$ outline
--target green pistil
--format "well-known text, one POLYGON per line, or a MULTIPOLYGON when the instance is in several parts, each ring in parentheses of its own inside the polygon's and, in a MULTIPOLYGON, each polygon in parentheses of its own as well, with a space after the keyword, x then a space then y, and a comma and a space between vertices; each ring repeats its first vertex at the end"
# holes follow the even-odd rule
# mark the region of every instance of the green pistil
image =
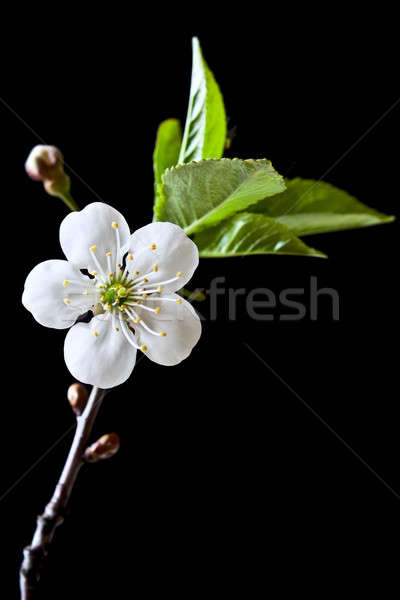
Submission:
POLYGON ((107 304, 112 306, 116 301, 118 306, 120 306, 127 302, 129 298, 129 286, 126 282, 116 281, 111 281, 106 287, 103 293, 104 300, 102 305, 107 304))

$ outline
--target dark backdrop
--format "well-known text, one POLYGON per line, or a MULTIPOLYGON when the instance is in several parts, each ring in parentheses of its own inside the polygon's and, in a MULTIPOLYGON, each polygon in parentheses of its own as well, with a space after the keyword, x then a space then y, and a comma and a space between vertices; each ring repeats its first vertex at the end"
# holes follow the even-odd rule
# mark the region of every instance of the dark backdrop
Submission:
MULTIPOLYGON (((92 437, 113 430, 121 435, 121 451, 113 460, 85 469, 78 479, 67 521, 59 530, 43 577, 42 598, 69 596, 83 598, 176 596, 188 598, 238 590, 243 597, 255 597, 252 589, 261 584, 267 592, 276 567, 291 575, 301 557, 307 562, 301 581, 311 590, 316 563, 327 569, 329 581, 352 567, 360 545, 373 557, 377 547, 371 541, 371 531, 390 536, 399 504, 397 390, 398 343, 397 244, 398 224, 386 226, 309 238, 309 243, 328 253, 329 260, 275 256, 202 261, 192 285, 207 288, 213 276, 225 276, 230 288, 268 287, 277 293, 288 286, 308 289, 311 275, 318 278, 318 285, 336 288, 340 297, 340 320, 332 321, 329 299, 321 300, 318 320, 257 322, 248 317, 243 299, 238 301, 237 320, 229 321, 226 297, 219 298, 217 322, 208 321, 209 302, 198 306, 205 318, 201 341, 188 360, 175 368, 163 368, 143 359, 127 383, 109 393, 92 437), (245 344, 249 345, 309 406, 305 405, 245 344), (332 564, 327 556, 336 542, 341 547, 332 564), (352 448, 346 447, 312 410, 352 448)), ((113 7, 90 15, 50 13, 49 25, 39 16, 5 20, 1 91, 0 103, 3 261, 2 292, 3 383, 1 439, 2 454, 0 510, 3 584, 12 590, 6 597, 15 598, 16 574, 23 546, 32 536, 35 516, 49 499, 72 437, 68 436, 25 476, 21 477, 74 422, 64 395, 72 380, 62 360, 63 333, 40 327, 19 302, 25 276, 40 260, 61 257, 57 231, 67 209, 24 175, 23 165, 30 148, 42 139, 61 148, 67 161, 79 177, 72 175, 74 197, 82 206, 99 198, 122 210, 133 229, 152 219, 152 151, 158 122, 169 117, 185 118, 191 65, 190 35, 199 35, 207 60, 223 90, 230 125, 238 128, 229 156, 269 158, 283 175, 325 179, 351 192, 365 203, 390 214, 397 214, 399 105, 382 117, 399 97, 396 46, 390 14, 367 14, 350 21, 346 11, 331 14, 281 11, 227 12, 223 21, 211 16, 207 28, 193 20, 178 27, 176 8, 159 15, 135 15, 113 7)))

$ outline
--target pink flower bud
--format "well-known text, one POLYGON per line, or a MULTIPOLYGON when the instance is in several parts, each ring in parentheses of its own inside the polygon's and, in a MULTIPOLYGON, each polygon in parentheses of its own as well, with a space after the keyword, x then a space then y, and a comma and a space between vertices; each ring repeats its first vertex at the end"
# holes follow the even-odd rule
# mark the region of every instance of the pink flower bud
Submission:
POLYGON ((44 181, 58 178, 61 173, 63 173, 63 157, 60 151, 55 146, 37 145, 31 151, 25 164, 25 169, 28 175, 34 180, 39 180, 44 181))
POLYGON ((86 449, 84 457, 87 462, 95 462, 109 458, 113 456, 118 450, 120 446, 120 441, 119 436, 115 433, 110 433, 105 435, 104 435, 96 441, 96 442, 86 449))
POLYGON ((46 191, 50 195, 62 198, 69 206, 73 210, 78 208, 73 202, 70 195, 70 179, 64 171, 63 166, 64 163, 63 156, 59 149, 53 146, 37 145, 31 151, 25 164, 25 170, 31 179, 42 181, 46 191))

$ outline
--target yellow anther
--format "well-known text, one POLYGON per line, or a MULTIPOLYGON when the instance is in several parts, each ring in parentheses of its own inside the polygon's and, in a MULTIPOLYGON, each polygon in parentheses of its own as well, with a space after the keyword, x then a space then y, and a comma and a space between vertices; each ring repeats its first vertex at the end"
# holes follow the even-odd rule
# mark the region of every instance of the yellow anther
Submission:
POLYGON ((166 337, 167 335, 167 333, 165 332, 161 332, 160 335, 162 337, 166 337))
POLYGON ((121 266, 121 264, 119 263, 117 263, 117 267, 120 268, 121 266))
POLYGON ((115 331, 117 331, 118 333, 119 329, 118 327, 117 327, 115 327, 115 331))
POLYGON ((112 227, 116 229, 118 229, 118 223, 114 221, 113 223, 112 221, 112 227))
POLYGON ((88 290, 86 290, 82 293, 86 296, 88 296, 88 290))
POLYGON ((158 314, 160 313, 161 309, 162 308, 158 307, 155 309, 155 313, 158 314))
POLYGON ((135 274, 136 276, 139 275, 140 272, 139 271, 135 271, 135 274))
POLYGON ((115 301, 118 305, 120 301, 120 298, 116 298, 115 301))
POLYGON ((96 245, 91 246, 90 249, 89 247, 90 251, 94 252, 96 249, 96 245))
POLYGON ((97 271, 93 271, 92 270, 91 275, 95 276, 99 273, 97 271))
POLYGON ((151 250, 155 250, 156 248, 156 244, 153 243, 150 247, 151 250))
POLYGON ((68 284, 69 283, 68 280, 64 280, 63 285, 66 287, 68 284))
POLYGON ((107 257, 111 257, 112 255, 112 253, 111 252, 107 252, 106 255, 107 257))
POLYGON ((101 301, 104 302, 105 302, 106 299, 104 295, 101 296, 101 301))
POLYGON ((179 298, 175 301, 179 304, 182 304, 182 300, 183 299, 179 298))
POLYGON ((123 304, 119 307, 121 311, 125 309, 126 307, 127 306, 123 304))
POLYGON ((70 300, 67 298, 65 298, 64 301, 65 304, 69 305, 70 304, 70 300))
POLYGON ((112 278, 114 274, 113 273, 109 273, 108 275, 111 279, 112 278))
POLYGON ((96 338, 99 336, 98 332, 96 331, 93 332, 93 333, 96 338))
POLYGON ((142 298, 145 299, 147 298, 147 294, 142 294, 142 298))
POLYGON ((128 260, 133 260, 133 256, 130 252, 127 257, 128 260))
POLYGON ((104 288, 105 287, 101 284, 99 284, 98 287, 100 289, 104 288))
POLYGON ((137 305, 141 305, 142 304, 141 300, 137 300, 136 303, 137 305))
POLYGON ((153 268, 153 269, 156 273, 158 270, 158 266, 156 263, 153 268))
POLYGON ((178 271, 180 272, 177 272, 176 277, 178 277, 178 278, 182 276, 182 272, 178 271))
POLYGON ((149 280, 146 278, 144 278, 143 281, 145 283, 147 283, 149 280))
POLYGON ((160 284, 157 288, 157 292, 159 292, 159 294, 162 290, 163 288, 160 284))
POLYGON ((109 304, 105 304, 104 308, 106 309, 104 310, 111 310, 111 305, 109 304))
POLYGON ((142 345, 141 348, 142 351, 145 352, 147 351, 147 347, 146 345, 142 345))
POLYGON ((139 317, 137 317, 134 321, 134 323, 138 324, 140 323, 142 319, 139 317))

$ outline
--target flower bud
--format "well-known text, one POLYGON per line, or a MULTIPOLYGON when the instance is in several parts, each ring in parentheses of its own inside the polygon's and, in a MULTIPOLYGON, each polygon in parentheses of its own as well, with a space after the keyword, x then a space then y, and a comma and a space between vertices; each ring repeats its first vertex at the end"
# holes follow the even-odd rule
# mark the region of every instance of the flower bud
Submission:
POLYGON ((73 410, 76 415, 81 415, 85 408, 88 400, 88 392, 85 386, 80 383, 74 383, 68 388, 67 397, 70 404, 73 410))
POLYGON ((39 180, 44 181, 48 179, 55 179, 63 170, 63 157, 60 151, 55 146, 37 145, 31 151, 25 164, 25 169, 28 175, 34 180, 39 180))
POLYGON ((96 441, 96 442, 86 449, 84 457, 87 462, 95 462, 109 458, 113 456, 118 450, 120 446, 120 440, 119 436, 115 433, 110 433, 104 435, 96 441))
POLYGON ((34 180, 38 180, 43 182, 46 191, 49 195, 61 197, 68 196, 70 189, 70 180, 64 171, 63 166, 64 162, 62 153, 59 149, 53 146, 37 145, 31 151, 25 164, 25 169, 30 178, 34 180))

